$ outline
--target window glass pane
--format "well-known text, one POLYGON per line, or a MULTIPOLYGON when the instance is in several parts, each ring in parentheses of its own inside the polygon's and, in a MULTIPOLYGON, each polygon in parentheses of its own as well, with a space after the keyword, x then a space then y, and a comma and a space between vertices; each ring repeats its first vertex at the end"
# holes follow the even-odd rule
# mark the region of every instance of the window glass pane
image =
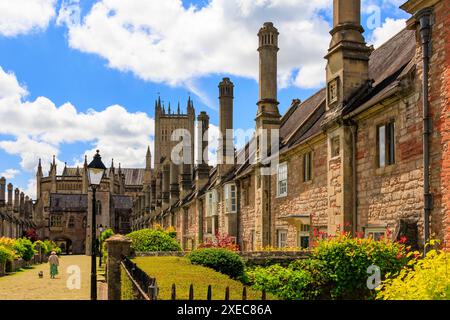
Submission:
POLYGON ((386 165, 385 158, 386 160, 386 137, 385 135, 386 131, 386 127, 383 125, 378 128, 378 146, 379 160, 378 158, 379 163, 379 167, 385 167, 386 165))
POLYGON ((386 135, 387 133, 388 149, 388 156, 387 161, 388 159, 388 164, 390 165, 395 163, 395 124, 396 123, 392 122, 387 125, 387 130, 386 135))
POLYGON ((311 152, 310 152, 304 155, 304 168, 303 166, 304 174, 304 181, 310 181, 311 179, 311 152))
POLYGON ((287 193, 287 164, 285 163, 279 165, 278 170, 278 195, 286 195, 287 193))

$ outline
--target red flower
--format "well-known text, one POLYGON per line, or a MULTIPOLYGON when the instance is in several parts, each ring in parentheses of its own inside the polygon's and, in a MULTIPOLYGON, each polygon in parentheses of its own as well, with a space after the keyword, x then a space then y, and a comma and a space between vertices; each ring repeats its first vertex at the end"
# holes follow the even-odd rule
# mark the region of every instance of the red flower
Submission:
POLYGON ((399 242, 399 243, 403 244, 407 242, 407 237, 404 236, 400 237, 399 242))

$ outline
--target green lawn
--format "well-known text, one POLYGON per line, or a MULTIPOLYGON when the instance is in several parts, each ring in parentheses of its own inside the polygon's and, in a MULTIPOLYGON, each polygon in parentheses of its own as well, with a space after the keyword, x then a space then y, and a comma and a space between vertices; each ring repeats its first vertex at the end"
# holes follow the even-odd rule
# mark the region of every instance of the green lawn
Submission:
MULTIPOLYGON (((191 264, 188 259, 177 257, 138 257, 132 260, 143 270, 152 277, 156 277, 159 290, 158 300, 170 300, 172 284, 175 283, 177 299, 189 299, 189 290, 190 284, 193 284, 194 290, 194 300, 206 300, 208 284, 212 286, 212 300, 223 300, 225 296, 225 292, 227 285, 230 289, 230 300, 242 300, 242 295, 243 287, 242 283, 231 279, 227 276, 205 267, 191 264)), ((247 300, 257 300, 261 299, 261 292, 247 288, 247 300)), ((270 298, 268 294, 267 299, 270 298)))

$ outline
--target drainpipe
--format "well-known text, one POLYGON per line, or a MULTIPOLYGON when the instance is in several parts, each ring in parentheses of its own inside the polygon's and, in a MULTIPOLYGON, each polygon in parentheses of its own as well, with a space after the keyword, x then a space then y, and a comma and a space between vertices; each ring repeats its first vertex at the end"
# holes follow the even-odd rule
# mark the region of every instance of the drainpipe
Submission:
POLYGON ((432 196, 430 192, 430 183, 429 152, 429 140, 431 133, 431 120, 429 114, 429 97, 428 88, 429 66, 430 51, 431 51, 430 41, 432 9, 430 8, 426 8, 416 13, 416 19, 419 23, 419 28, 422 47, 422 54, 423 76, 422 91, 423 113, 423 169, 424 181, 423 186, 424 202, 424 257, 429 250, 425 245, 429 241, 430 233, 430 215, 432 207, 432 196))
POLYGON ((357 133, 358 127, 356 123, 352 121, 351 127, 352 141, 352 182, 353 186, 352 191, 352 199, 353 203, 352 208, 352 229, 353 237, 356 237, 358 220, 357 217, 357 206, 358 202, 357 197, 357 170, 356 165, 357 143, 357 133))

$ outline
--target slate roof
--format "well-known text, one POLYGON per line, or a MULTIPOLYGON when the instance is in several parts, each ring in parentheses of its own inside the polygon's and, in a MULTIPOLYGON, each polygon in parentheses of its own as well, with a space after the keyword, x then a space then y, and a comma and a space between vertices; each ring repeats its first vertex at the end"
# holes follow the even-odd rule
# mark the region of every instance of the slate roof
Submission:
POLYGON ((112 198, 114 209, 121 210, 125 210, 132 209, 133 206, 132 197, 123 195, 113 195, 112 198))
POLYGON ((145 171, 145 169, 141 168, 122 168, 122 172, 125 176, 125 185, 142 185, 145 171))
MULTIPOLYGON (((125 176, 125 185, 128 186, 135 186, 142 185, 143 183, 143 179, 145 171, 145 169, 143 168, 121 168, 122 172, 125 176)), ((63 172, 63 176, 72 177, 78 176, 77 175, 77 168, 67 167, 66 167, 63 172)), ((85 168, 79 168, 78 171, 81 177, 83 175, 84 169, 85 168)), ((110 168, 108 168, 105 172, 105 176, 109 176, 110 168)), ((118 170, 116 167, 116 172, 117 174, 118 170)))
POLYGON ((88 205, 88 199, 86 194, 59 194, 51 193, 50 196, 50 212, 65 212, 69 211, 78 212, 82 212, 87 211, 88 205))

